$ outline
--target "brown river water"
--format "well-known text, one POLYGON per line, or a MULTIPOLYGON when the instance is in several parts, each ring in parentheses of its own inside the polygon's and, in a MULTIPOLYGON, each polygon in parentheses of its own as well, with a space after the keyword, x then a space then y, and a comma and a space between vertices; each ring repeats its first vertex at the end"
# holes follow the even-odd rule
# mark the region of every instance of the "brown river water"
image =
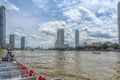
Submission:
POLYGON ((32 52, 30 51, 15 51, 14 53, 16 57, 17 60, 23 63, 30 68, 34 69, 38 73, 46 75, 48 79, 57 78, 61 78, 65 80, 120 80, 120 52, 101 52, 101 54, 92 54, 92 52, 82 51, 59 51, 39 50, 41 51, 37 50, 32 52))

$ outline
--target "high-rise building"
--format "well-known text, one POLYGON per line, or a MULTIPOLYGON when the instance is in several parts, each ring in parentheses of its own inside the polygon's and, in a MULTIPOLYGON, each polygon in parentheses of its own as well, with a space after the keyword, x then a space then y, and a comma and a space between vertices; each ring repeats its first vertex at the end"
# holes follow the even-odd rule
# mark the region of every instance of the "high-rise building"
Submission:
POLYGON ((15 47, 15 36, 16 35, 12 34, 10 36, 10 42, 9 43, 11 48, 14 49, 15 47))
POLYGON ((58 29, 57 32, 57 39, 55 44, 56 48, 64 48, 64 29, 58 29))
POLYGON ((24 51, 25 47, 25 37, 21 37, 21 49, 23 49, 24 51))
POLYGON ((4 6, 0 6, 0 46, 1 48, 5 48, 6 42, 6 22, 5 11, 5 7, 4 6))
POLYGON ((118 38, 119 48, 120 46, 120 1, 118 4, 118 38))
POLYGON ((75 47, 78 47, 79 45, 79 30, 75 30, 75 47))

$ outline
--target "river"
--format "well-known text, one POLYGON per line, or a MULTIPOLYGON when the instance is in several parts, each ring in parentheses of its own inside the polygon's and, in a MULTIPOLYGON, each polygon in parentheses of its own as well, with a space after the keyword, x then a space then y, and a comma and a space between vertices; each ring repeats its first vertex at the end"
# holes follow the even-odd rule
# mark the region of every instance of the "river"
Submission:
POLYGON ((114 52, 101 52, 101 54, 93 54, 89 51, 63 51, 41 50, 37 50, 32 52, 30 51, 15 51, 14 53, 16 57, 16 59, 23 63, 30 68, 34 69, 37 72, 46 75, 48 79, 55 78, 61 78, 65 80, 120 80, 120 53, 114 52))

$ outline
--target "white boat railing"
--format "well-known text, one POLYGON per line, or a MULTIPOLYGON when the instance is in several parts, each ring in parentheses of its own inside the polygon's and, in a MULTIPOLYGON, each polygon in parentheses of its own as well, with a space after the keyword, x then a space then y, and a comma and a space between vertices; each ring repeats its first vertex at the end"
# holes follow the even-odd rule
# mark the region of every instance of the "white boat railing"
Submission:
POLYGON ((7 67, 0 67, 0 72, 6 71, 19 70, 21 69, 17 66, 9 66, 7 67))
POLYGON ((2 63, 1 65, 0 63, 0 68, 3 67, 11 66, 15 66, 15 64, 11 63, 2 63))
POLYGON ((27 77, 19 79, 16 80, 37 80, 37 76, 33 76, 31 77, 27 77))
POLYGON ((11 71, 6 71, 0 72, 0 80, 3 79, 7 79, 14 78, 17 77, 15 78, 20 77, 22 78, 24 76, 25 72, 26 71, 21 70, 15 70, 11 71))

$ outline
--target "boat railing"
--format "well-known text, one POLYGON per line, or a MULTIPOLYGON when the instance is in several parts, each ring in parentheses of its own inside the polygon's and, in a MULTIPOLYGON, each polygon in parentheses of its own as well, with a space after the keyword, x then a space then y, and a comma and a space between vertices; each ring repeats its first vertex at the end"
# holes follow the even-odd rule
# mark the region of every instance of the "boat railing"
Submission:
POLYGON ((4 63, 4 61, 1 65, 0 63, 0 67, 4 67, 11 66, 15 66, 15 64, 11 63, 4 63))
POLYGON ((21 69, 17 66, 10 66, 8 67, 0 67, 0 72, 6 71, 19 70, 21 69))
POLYGON ((25 73, 25 71, 21 70, 14 70, 12 71, 6 71, 0 72, 0 80, 3 79, 8 79, 18 77, 23 77, 25 73))
POLYGON ((16 80, 37 80, 37 76, 33 76, 31 77, 27 77, 19 79, 16 80))

